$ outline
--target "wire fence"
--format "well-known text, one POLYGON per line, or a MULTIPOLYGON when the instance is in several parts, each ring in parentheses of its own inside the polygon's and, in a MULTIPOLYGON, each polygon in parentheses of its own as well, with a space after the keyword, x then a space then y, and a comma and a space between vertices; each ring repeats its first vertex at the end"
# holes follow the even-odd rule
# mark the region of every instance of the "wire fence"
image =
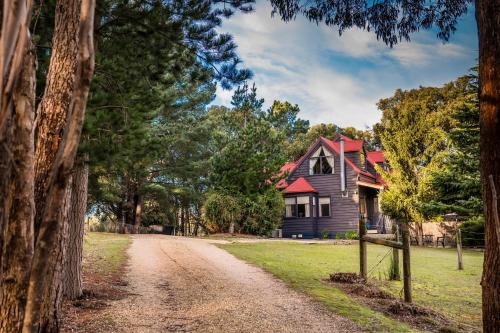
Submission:
POLYGON ((146 226, 140 226, 122 223, 113 222, 111 221, 106 221, 108 222, 90 223, 91 222, 86 223, 86 230, 90 232, 106 232, 110 233, 131 234, 145 234, 162 233, 162 231, 152 227, 146 226))

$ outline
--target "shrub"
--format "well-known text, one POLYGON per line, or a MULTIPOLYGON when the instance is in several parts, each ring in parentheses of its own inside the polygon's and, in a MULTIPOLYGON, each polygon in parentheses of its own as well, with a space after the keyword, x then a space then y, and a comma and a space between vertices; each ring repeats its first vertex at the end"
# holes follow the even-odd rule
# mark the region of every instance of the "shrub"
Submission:
POLYGON ((339 240, 341 239, 345 239, 345 235, 342 233, 338 232, 337 234, 336 232, 335 239, 339 240))
POLYGON ((355 240, 359 238, 359 236, 357 232, 353 230, 349 231, 348 231, 345 236, 346 236, 346 239, 351 240, 355 240))
POLYGON ((484 217, 480 216, 471 218, 459 226, 462 236, 462 246, 484 246, 484 235, 485 231, 484 226, 484 217))
POLYGON ((277 228, 281 224, 284 208, 284 200, 281 193, 276 188, 270 188, 263 192, 253 196, 245 196, 241 194, 214 192, 210 193, 207 198, 204 205, 205 219, 207 220, 209 229, 215 232, 226 232, 232 223, 239 232, 261 235, 270 235, 271 231, 277 228))
POLYGON ((322 238, 324 239, 328 239, 329 237, 329 231, 327 229, 323 229, 321 233, 322 234, 322 238))
POLYGON ((212 230, 223 232, 228 230, 231 224, 235 225, 240 221, 242 214, 242 208, 240 202, 233 196, 217 192, 213 192, 208 195, 204 205, 205 217, 212 230))

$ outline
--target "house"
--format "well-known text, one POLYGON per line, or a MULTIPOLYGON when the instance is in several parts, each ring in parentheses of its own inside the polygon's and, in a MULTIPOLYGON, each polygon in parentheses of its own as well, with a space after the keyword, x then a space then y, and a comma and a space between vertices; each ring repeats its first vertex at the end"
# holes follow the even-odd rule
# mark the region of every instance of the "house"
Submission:
POLYGON ((363 140, 353 140, 342 135, 338 135, 333 141, 323 137, 319 138, 298 161, 285 164, 281 170, 281 174, 286 176, 276 186, 282 190, 285 201, 285 213, 282 227, 283 237, 316 238, 328 234, 329 238, 334 238, 337 233, 344 233, 353 230, 357 232, 360 215, 366 218, 368 229, 375 229, 381 215, 379 204, 379 195, 384 186, 382 179, 375 169, 375 164, 386 168, 383 151, 366 151, 363 140))

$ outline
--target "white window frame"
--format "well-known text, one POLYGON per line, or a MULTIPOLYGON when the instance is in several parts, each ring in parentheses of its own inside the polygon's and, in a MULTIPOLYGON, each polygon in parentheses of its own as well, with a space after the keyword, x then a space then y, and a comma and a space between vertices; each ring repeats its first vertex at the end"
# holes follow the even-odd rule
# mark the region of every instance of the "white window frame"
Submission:
POLYGON ((319 197, 319 217, 331 217, 332 212, 331 211, 331 198, 330 196, 327 196, 323 197, 319 197), (323 205, 327 203, 323 202, 327 200, 328 201, 329 211, 329 215, 323 215, 322 206, 323 205))

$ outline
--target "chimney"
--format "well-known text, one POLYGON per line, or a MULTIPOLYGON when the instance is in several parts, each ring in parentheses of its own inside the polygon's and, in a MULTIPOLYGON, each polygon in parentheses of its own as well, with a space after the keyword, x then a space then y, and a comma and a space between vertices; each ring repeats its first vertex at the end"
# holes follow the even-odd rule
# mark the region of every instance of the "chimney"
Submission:
POLYGON ((344 139, 341 135, 340 140, 340 169, 341 185, 341 189, 342 193, 344 193, 346 189, 345 174, 345 167, 344 148, 344 139))

